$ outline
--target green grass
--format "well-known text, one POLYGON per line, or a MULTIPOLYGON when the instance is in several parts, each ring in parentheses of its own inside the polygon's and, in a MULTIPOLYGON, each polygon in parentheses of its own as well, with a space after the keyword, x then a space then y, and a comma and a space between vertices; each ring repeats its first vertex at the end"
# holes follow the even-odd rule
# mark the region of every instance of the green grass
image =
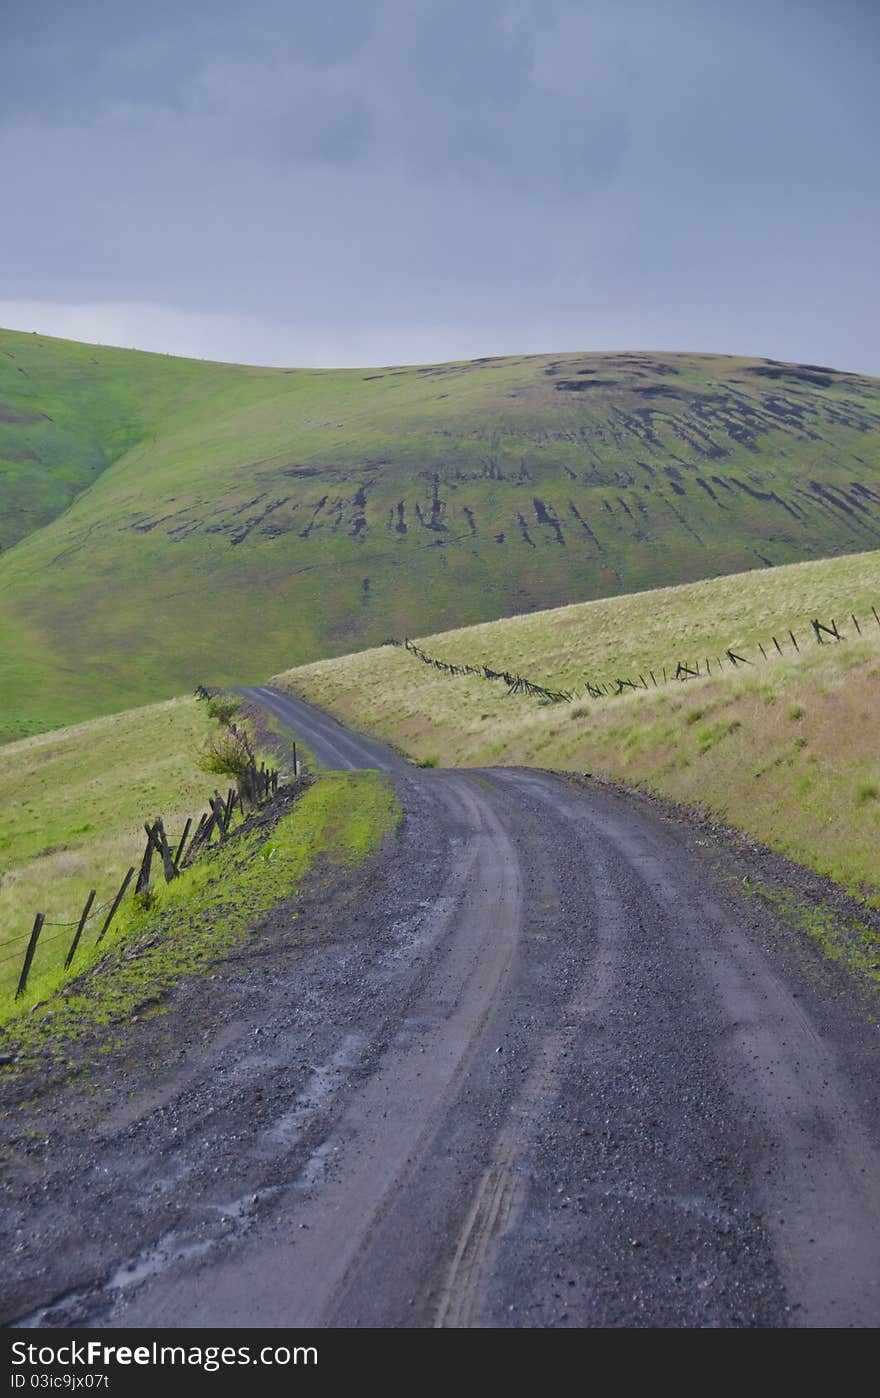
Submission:
POLYGON ((880 554, 874 553, 723 578, 634 597, 617 597, 419 639, 426 652, 448 659, 520 670, 531 677, 577 691, 573 703, 544 706, 523 696, 507 696, 503 683, 441 674, 401 648, 388 647, 293 669, 275 681, 423 760, 440 752, 443 765, 536 765, 589 773, 635 785, 717 816, 880 907, 877 849, 880 838, 880 631, 869 608, 880 598, 880 554), (582 702, 584 679, 661 667, 665 658, 712 655, 729 644, 755 662, 708 677, 627 692, 622 698, 582 702), (817 646, 808 627, 811 616, 836 616, 840 623, 854 611, 863 623, 863 635, 848 621, 843 642, 817 646), (757 645, 783 626, 800 635, 800 653, 789 642, 782 657, 771 646, 764 661, 757 645))
MULTIPOLYGON (((533 356, 407 369, 292 371, 209 364, 0 331, 0 507, 9 546, 0 557, 0 634, 4 693, 0 741, 190 691, 196 682, 248 681, 301 661, 370 647, 389 635, 415 634, 565 603, 873 547, 880 536, 880 386, 877 380, 721 356, 660 354, 533 356)), ((632 628, 633 650, 644 650, 644 637, 632 628)))
POLYGON ((839 964, 856 975, 865 978, 876 986, 880 985, 880 937, 874 928, 856 918, 844 918, 824 906, 806 905, 790 891, 760 882, 751 886, 749 891, 764 902, 781 917, 783 926, 798 928, 816 944, 828 960, 839 964))
MULTIPOLYGON (((16 1003, 8 995, 0 1003, 0 1047, 26 1059, 48 1045, 62 1057, 68 1044, 99 1026, 126 1025, 134 1014, 155 1013, 170 989, 186 975, 206 973, 247 934, 259 934, 259 918, 295 891, 320 856, 335 865, 357 863, 375 849, 400 816, 390 785, 379 773, 324 773, 274 825, 242 832, 222 846, 213 847, 171 884, 159 883, 149 909, 128 900, 102 946, 84 947, 77 977, 57 996, 66 979, 59 964, 36 964, 25 995, 16 1003)), ((291 919, 290 940, 297 942, 296 923, 291 919)))
MULTIPOLYGON (((143 822, 162 814, 170 839, 178 838, 187 817, 200 814, 219 779, 201 770, 200 751, 216 728, 203 705, 192 699, 179 699, 45 734, 0 748, 0 998, 17 980, 25 942, 37 911, 43 911, 51 925, 77 920, 90 888, 97 889, 97 905, 113 896, 127 867, 139 863, 144 844, 143 822)), ((45 927, 39 950, 40 961, 64 959, 73 931, 53 925, 45 927)))
POLYGON ((229 371, 197 361, 82 344, 36 335, 0 331, 0 549, 6 549, 58 516, 114 462, 157 439, 164 416, 185 404, 195 394, 202 398, 212 385, 220 391, 229 371))

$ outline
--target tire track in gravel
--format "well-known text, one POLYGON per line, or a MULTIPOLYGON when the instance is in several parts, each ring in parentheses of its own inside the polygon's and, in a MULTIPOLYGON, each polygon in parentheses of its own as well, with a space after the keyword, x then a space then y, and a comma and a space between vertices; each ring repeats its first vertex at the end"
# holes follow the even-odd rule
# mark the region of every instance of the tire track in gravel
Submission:
POLYGON ((803 1006, 803 987, 782 976, 731 916, 687 852, 612 801, 592 800, 545 774, 501 773, 501 781, 532 794, 582 831, 585 848, 594 848, 598 839, 609 843, 644 886, 644 906, 656 902, 661 917, 687 947, 689 959, 699 968, 704 1020, 713 1026, 714 1054, 722 1088, 738 1098, 762 1162, 751 1178, 750 1197, 765 1221, 782 1281, 803 1326, 876 1325, 880 1319, 880 1161, 876 1134, 859 1105, 865 1094, 848 1082, 832 1045, 803 1006))
MULTIPOLYGON (((481 788, 467 776, 448 775, 434 795, 461 834, 456 859, 442 891, 436 927, 425 935, 443 949, 396 1035, 372 1073, 309 1158, 293 1188, 299 1237, 293 1243, 259 1237, 204 1271, 194 1297, 189 1276, 163 1277, 145 1287, 125 1313, 125 1324, 169 1325, 185 1308, 190 1325, 308 1325, 320 1322, 390 1194, 402 1187, 409 1165, 428 1150, 437 1119, 446 1112, 462 1063, 504 984, 520 930, 520 883, 518 858, 481 788)), ((285 1135, 285 1121, 275 1131, 285 1135)))
MULTIPOLYGON (((880 1319, 880 1114, 877 1100, 878 1036, 852 983, 802 940, 781 938, 771 915, 720 878, 685 826, 660 818, 637 801, 531 770, 424 771, 303 702, 266 687, 247 689, 327 765, 388 771, 405 811, 401 834, 365 877, 305 905, 291 945, 291 909, 279 908, 263 951, 249 949, 207 995, 198 982, 183 989, 176 1029, 189 1046, 156 1080, 136 1065, 122 1102, 110 1069, 91 1084, 104 1116, 69 1093, 44 1108, 63 1122, 47 1177, 53 1201, 30 1259, 10 1252, 6 1311, 23 1325, 713 1326, 876 1325, 880 1319), (101 1180, 96 1199, 83 1194, 77 1178, 101 1180)), ((15 1219, 26 1223, 39 1176, 13 1156, 15 1219)), ((160 1064, 167 1053, 154 1026, 139 1025, 160 1064)))

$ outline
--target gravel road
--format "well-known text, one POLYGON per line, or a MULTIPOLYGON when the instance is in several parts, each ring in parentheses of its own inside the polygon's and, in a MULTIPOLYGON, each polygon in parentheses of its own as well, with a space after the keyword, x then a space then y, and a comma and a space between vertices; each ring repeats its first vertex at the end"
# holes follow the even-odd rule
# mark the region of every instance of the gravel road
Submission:
POLYGON ((95 1069, 86 1089, 73 1085, 44 1094, 7 1133, 6 1271, 0 1290, 7 1325, 626 1326, 873 1326, 880 1323, 880 1037, 864 992, 725 873, 723 850, 638 800, 526 770, 423 771, 303 702, 261 687, 248 691, 330 767, 380 767, 392 776, 405 816, 400 835, 358 873, 276 910, 254 943, 206 979, 181 986, 167 1016, 132 1027, 127 1052, 95 1069))

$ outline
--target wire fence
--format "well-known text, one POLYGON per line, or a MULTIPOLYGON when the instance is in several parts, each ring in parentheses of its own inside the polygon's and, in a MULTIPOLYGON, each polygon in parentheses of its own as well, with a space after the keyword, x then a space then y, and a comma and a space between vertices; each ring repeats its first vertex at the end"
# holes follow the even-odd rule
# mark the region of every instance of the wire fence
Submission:
POLYGON ((146 843, 139 866, 131 866, 126 872, 115 894, 95 906, 96 889, 90 890, 79 918, 69 920, 49 920, 42 911, 36 914, 31 932, 8 940, 5 945, 12 948, 0 956, 0 966, 21 957, 21 944, 27 943, 14 997, 18 999, 26 989, 38 945, 42 948, 70 935, 70 929, 75 929, 64 963, 65 970, 69 970, 87 930, 106 914, 93 945, 98 947, 104 939, 134 879, 133 895, 145 902, 149 896, 154 857, 160 863, 165 882, 170 884, 208 845, 226 842, 236 808, 244 819, 248 811, 256 809, 277 793, 279 777, 278 770, 268 768, 251 757, 238 776, 236 786, 229 788, 225 796, 217 789, 208 799, 209 810, 202 814, 194 831, 192 818, 187 820, 180 838, 172 846, 160 816, 144 824, 146 843), (42 935, 46 927, 57 929, 48 936, 42 935))
MULTIPOLYGON (((566 703, 585 697, 600 700, 618 697, 632 690, 656 688, 668 683, 708 677, 729 670, 760 663, 756 654, 753 659, 742 653, 745 647, 735 650, 730 646, 714 656, 703 654, 698 658, 676 659, 653 669, 646 667, 634 677, 617 675, 613 679, 588 677, 581 687, 570 690, 553 688, 513 672, 488 665, 452 663, 430 655, 407 637, 403 642, 389 637, 384 644, 402 647, 426 665, 451 676, 474 676, 490 681, 501 681, 506 684, 508 695, 524 694, 545 703, 566 703)), ((811 631, 799 641, 794 631, 787 627, 770 636, 766 646, 761 642, 756 643, 762 662, 784 654, 788 645, 798 653, 813 640, 818 645, 834 644, 846 641, 848 633, 840 629, 834 617, 825 622, 813 617, 809 623, 811 631)), ((861 624, 854 612, 848 615, 858 636, 863 635, 862 624, 870 627, 872 619, 880 628, 880 615, 873 605, 870 618, 863 618, 861 624)))

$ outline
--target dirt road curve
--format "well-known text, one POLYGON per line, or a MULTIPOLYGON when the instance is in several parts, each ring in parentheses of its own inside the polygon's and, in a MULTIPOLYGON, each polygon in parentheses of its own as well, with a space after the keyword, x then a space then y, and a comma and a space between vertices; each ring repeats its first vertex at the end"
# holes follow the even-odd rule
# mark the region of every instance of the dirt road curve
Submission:
POLYGON ((391 773, 406 816, 399 839, 354 880, 275 913, 258 941, 212 980, 183 988, 169 1016, 136 1027, 125 1067, 97 1071, 87 1093, 69 1088, 44 1106, 47 1143, 13 1152, 4 1308, 7 1324, 489 1326, 556 1325, 876 1325, 880 1320, 880 1118, 876 1090, 880 1037, 859 991, 798 937, 782 935, 759 903, 719 874, 714 852, 642 803, 527 771, 420 771, 301 702, 261 689, 249 691, 332 767, 380 766, 391 773))

